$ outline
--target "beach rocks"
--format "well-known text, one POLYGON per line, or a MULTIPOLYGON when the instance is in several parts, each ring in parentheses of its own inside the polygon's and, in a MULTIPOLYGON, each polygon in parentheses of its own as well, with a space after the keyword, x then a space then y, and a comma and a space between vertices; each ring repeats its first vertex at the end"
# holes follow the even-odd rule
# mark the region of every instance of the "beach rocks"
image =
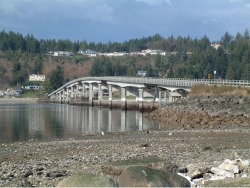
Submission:
POLYGON ((80 174, 75 174, 59 182, 56 186, 57 187, 118 187, 118 185, 116 181, 110 177, 106 176, 97 175, 91 174, 86 174, 78 173, 80 174))
POLYGON ((189 187, 191 186, 189 181, 183 177, 177 174, 169 172, 166 172, 154 169, 141 166, 131 166, 124 170, 122 174, 118 177, 118 180, 119 186, 124 187, 189 187))
POLYGON ((198 182, 202 182, 202 184, 203 184, 209 181, 222 180, 222 179, 240 177, 247 177, 249 166, 249 160, 244 160, 240 159, 232 160, 227 159, 217 167, 213 167, 210 169, 202 170, 198 169, 193 172, 191 179, 192 180, 197 183, 198 182))
POLYGON ((214 97, 190 97, 186 99, 182 99, 166 106, 158 109, 150 113, 149 117, 155 120, 158 120, 167 124, 178 125, 184 128, 190 128, 190 124, 192 128, 210 128, 208 129, 216 128, 220 128, 223 126, 227 127, 234 126, 249 126, 250 122, 250 115, 249 111, 250 107, 250 97, 236 96, 218 96, 214 97))
MULTIPOLYGON (((141 166, 156 169, 162 172, 182 173, 186 176, 193 177, 193 181, 201 179, 204 181, 215 179, 215 177, 222 177, 205 170, 206 168, 219 167, 221 163, 226 157, 235 158, 249 159, 250 130, 239 131, 239 129, 231 130, 173 130, 169 131, 163 130, 150 130, 150 135, 142 131, 125 133, 114 133, 102 136, 100 135, 76 139, 45 141, 40 141, 18 142, 0 145, 0 186, 7 187, 20 187, 24 186, 29 187, 54 187, 61 181, 75 174, 94 174, 100 176, 109 176, 116 180, 126 168, 130 166, 141 166), (197 176, 193 173, 197 170, 197 176)), ((237 160, 240 172, 234 176, 239 176, 248 175, 249 169, 248 161, 242 160, 237 160)))

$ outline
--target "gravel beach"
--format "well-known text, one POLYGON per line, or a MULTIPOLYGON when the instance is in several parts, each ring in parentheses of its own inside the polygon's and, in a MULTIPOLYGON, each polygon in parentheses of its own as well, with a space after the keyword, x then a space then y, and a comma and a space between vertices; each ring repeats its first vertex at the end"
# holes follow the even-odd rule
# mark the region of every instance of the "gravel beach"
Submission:
POLYGON ((187 130, 159 131, 125 133, 117 133, 101 135, 87 136, 83 139, 79 140, 74 139, 43 142, 32 140, 24 143, 20 142, 9 144, 1 144, 0 149, 0 163, 1 167, 0 174, 0 186, 56 186, 57 183, 64 178, 79 172, 98 174, 107 174, 116 178, 127 165, 142 163, 140 164, 160 169, 167 164, 174 164, 178 166, 187 168, 189 177, 198 169, 203 169, 210 167, 217 166, 226 159, 234 159, 238 158, 245 159, 249 159, 250 149, 249 145, 250 141, 250 129, 201 130, 185 129, 187 130))

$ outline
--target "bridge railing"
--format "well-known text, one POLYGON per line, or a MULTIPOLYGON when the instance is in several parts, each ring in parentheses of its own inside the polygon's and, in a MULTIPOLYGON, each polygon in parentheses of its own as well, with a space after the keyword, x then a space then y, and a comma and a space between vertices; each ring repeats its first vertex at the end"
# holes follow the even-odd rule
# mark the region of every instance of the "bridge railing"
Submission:
POLYGON ((156 78, 136 77, 83 77, 71 81, 49 94, 49 96, 62 90, 65 88, 69 87, 78 83, 92 81, 100 82, 101 81, 114 82, 123 83, 144 84, 149 84, 161 86, 165 86, 182 87, 190 88, 195 85, 201 84, 206 85, 214 85, 233 86, 250 87, 250 81, 246 80, 235 80, 215 79, 196 79, 176 78, 156 78))

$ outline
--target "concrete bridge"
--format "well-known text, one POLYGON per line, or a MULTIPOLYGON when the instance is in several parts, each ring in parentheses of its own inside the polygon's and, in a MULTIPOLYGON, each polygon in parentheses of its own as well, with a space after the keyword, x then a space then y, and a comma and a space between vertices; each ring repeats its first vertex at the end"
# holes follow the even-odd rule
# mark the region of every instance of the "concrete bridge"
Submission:
POLYGON ((123 77, 83 77, 71 81, 49 94, 48 96, 51 102, 66 103, 70 103, 74 102, 83 103, 93 106, 93 105, 104 106, 112 107, 115 103, 120 105, 122 109, 126 109, 128 102, 132 102, 136 105, 139 110, 148 102, 154 103, 157 102, 156 104, 160 105, 164 103, 170 103, 175 101, 179 98, 186 97, 187 93, 191 90, 191 87, 198 84, 211 85, 239 86, 244 87, 250 87, 250 81, 242 80, 222 80, 217 79, 213 80, 201 79, 187 79, 167 78, 123 77))

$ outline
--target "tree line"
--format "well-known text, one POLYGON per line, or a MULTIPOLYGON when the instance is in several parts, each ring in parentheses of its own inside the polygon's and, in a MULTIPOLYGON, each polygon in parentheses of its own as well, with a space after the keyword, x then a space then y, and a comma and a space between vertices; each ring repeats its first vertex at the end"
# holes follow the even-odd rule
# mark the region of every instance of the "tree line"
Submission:
MULTIPOLYGON (((90 61, 92 65, 88 75, 97 76, 137 76, 138 71, 147 71, 147 77, 154 77, 202 79, 212 78, 236 80, 250 80, 250 36, 247 28, 244 33, 237 33, 235 37, 226 32, 219 41, 210 41, 206 35, 200 39, 180 36, 176 37, 171 36, 166 39, 158 34, 151 36, 138 39, 133 39, 123 42, 94 43, 83 41, 71 41, 67 39, 59 39, 61 40, 50 39, 46 40, 42 39, 38 40, 31 34, 24 36, 19 33, 2 31, 0 34, 0 76, 1 80, 6 80, 10 85, 23 84, 27 83, 29 73, 42 74, 46 68, 44 62, 49 61, 46 55, 49 51, 68 51, 77 52, 81 50, 89 49, 100 52, 130 52, 139 51, 147 49, 157 49, 167 52, 167 56, 156 55, 140 56, 106 57, 100 57, 92 58, 81 55, 74 56, 67 59, 72 65, 83 64, 90 61), (218 43, 218 48, 214 48, 211 44, 218 43), (11 73, 8 73, 8 69, 11 69, 11 73), (8 65, 5 64, 7 59, 8 65)), ((66 60, 53 57, 51 61, 62 67, 54 70, 60 73, 60 78, 63 74, 65 81, 71 79, 64 74, 63 67, 66 60)), ((55 72, 50 72, 49 78, 57 78, 55 72)), ((52 84, 46 88, 55 88, 52 84)), ((64 83, 60 82, 56 87, 64 83)))
MULTIPOLYGON (((125 58, 119 58, 119 60, 105 58, 101 57, 97 59, 92 68, 91 75, 95 76, 120 75, 124 75, 135 76, 138 70, 142 70, 147 71, 147 76, 152 77, 186 78, 195 79, 211 79, 215 78, 218 79, 241 80, 250 80, 250 36, 247 29, 243 34, 238 33, 235 37, 231 35, 227 32, 222 36, 220 41, 210 42, 209 38, 205 36, 200 39, 192 39, 189 37, 179 37, 175 38, 171 37, 166 39, 156 35, 145 42, 145 39, 141 39, 142 44, 153 44, 151 45, 145 45, 146 48, 156 48, 168 52, 166 56, 157 55, 145 57, 133 57, 129 56, 125 58), (216 43, 218 44, 217 48, 211 45, 216 43)), ((132 43, 137 40, 131 40, 132 43)))

